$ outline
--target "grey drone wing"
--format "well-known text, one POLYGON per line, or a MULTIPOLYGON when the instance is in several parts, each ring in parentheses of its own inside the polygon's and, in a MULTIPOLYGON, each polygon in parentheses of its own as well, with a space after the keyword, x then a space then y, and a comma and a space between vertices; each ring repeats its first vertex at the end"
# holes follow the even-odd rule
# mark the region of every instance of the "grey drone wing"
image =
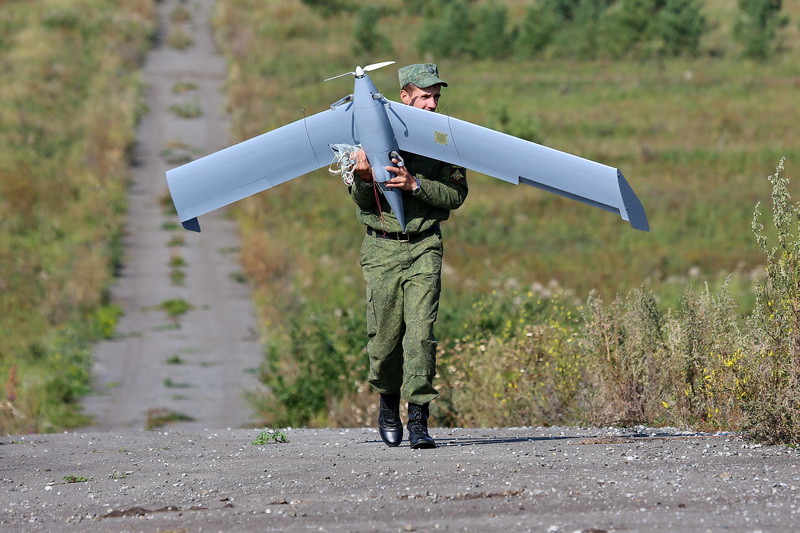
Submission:
POLYGON ((198 216, 219 208, 317 169, 329 163, 332 155, 329 147, 331 143, 354 143, 354 133, 352 104, 339 106, 289 124, 206 156, 171 170, 167 171, 167 181, 179 218, 186 229, 199 231, 198 216))
POLYGON ((394 102, 389 102, 388 115, 400 149, 461 166, 515 184, 523 183, 618 214, 636 229, 650 231, 644 208, 622 174, 618 169, 521 139, 461 120, 394 102))

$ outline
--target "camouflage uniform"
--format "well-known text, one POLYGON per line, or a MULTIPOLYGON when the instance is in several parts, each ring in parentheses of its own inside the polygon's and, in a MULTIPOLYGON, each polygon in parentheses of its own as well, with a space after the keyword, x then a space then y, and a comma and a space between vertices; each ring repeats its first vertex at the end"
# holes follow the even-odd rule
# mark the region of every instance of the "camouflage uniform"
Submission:
POLYGON ((450 210, 458 208, 464 201, 468 192, 465 169, 411 153, 400 152, 408 170, 418 179, 419 187, 413 191, 403 191, 407 235, 384 238, 380 235, 401 232, 397 218, 381 194, 371 184, 357 178, 349 190, 358 207, 357 214, 360 221, 373 230, 371 235, 367 233, 362 244, 360 259, 367 290, 367 317, 368 349, 370 364, 369 381, 382 395, 400 392, 406 401, 421 405, 427 404, 438 394, 432 383, 435 375, 436 347, 433 326, 437 317, 441 287, 442 241, 439 223, 449 218, 450 210))

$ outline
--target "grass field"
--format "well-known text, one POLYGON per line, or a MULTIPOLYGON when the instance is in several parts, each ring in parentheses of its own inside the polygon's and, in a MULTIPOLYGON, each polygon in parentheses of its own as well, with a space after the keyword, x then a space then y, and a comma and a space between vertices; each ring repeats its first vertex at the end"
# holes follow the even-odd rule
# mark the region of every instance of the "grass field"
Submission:
POLYGON ((0 374, 5 385, 0 412, 0 432, 54 431, 83 422, 76 409, 78 397, 89 389, 92 340, 113 334, 118 311, 105 295, 120 257, 119 237, 122 230, 130 148, 135 124, 141 109, 137 71, 151 34, 151 0, 88 0, 77 2, 48 0, 40 2, 0 2, 0 56, 3 66, 0 75, 0 374))

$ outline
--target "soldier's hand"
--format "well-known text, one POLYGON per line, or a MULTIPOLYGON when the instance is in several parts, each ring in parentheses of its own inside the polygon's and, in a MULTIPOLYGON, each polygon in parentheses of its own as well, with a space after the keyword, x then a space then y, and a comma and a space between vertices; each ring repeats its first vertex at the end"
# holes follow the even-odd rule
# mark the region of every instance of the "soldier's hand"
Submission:
POLYGON ((356 175, 366 183, 373 183, 374 178, 371 166, 363 149, 353 152, 350 157, 355 160, 354 173, 356 175))
MULTIPOLYGON (((384 183, 388 188, 400 188, 401 190, 414 191, 417 187, 417 182, 415 176, 409 172, 405 166, 385 166, 386 170, 395 174, 396 176, 384 183)), ((397 165, 398 161, 396 158, 391 161, 397 165)))

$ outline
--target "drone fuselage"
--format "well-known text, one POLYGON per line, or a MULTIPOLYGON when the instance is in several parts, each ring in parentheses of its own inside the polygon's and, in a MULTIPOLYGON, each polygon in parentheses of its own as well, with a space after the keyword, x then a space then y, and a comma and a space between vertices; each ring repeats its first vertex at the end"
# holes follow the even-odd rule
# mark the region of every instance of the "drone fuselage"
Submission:
POLYGON ((374 177, 396 217, 404 232, 406 225, 403 208, 402 191, 396 188, 385 187, 385 182, 395 177, 395 174, 386 170, 385 166, 397 166, 391 160, 391 152, 399 152, 398 145, 387 114, 387 108, 390 104, 377 89, 367 74, 362 71, 356 75, 354 84, 353 103, 353 112, 356 131, 356 137, 365 152, 372 169, 374 177))

